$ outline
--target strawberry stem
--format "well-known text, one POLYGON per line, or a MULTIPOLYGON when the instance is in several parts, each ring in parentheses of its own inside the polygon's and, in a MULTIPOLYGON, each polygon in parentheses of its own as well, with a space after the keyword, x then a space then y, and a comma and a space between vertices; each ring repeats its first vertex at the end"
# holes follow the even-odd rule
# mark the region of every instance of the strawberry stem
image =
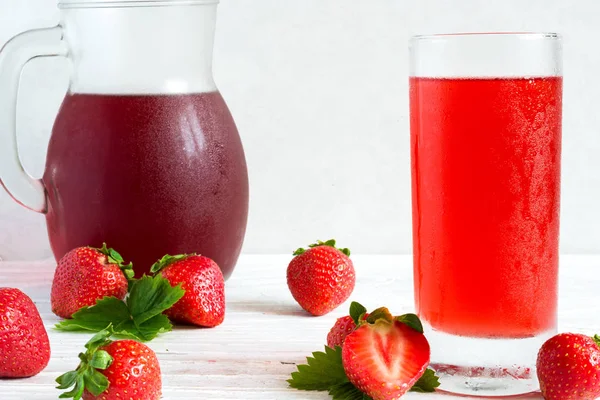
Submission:
POLYGON ((417 315, 412 313, 408 313, 403 315, 394 317, 386 307, 381 307, 375 310, 367 316, 364 307, 358 303, 353 302, 350 307, 350 314, 357 326, 365 323, 374 324, 379 320, 383 320, 389 323, 396 321, 400 322, 420 333, 424 332, 422 323, 417 315), (360 307, 365 311, 359 314, 362 311, 360 307), (367 319, 364 319, 365 315, 367 319))
POLYGON ((600 335, 597 335, 597 334, 592 337, 594 341, 595 341, 599 348, 600 348, 600 335))
MULTIPOLYGON (((312 248, 320 246, 327 246, 335 248, 344 254, 349 257, 351 253, 349 249, 347 248, 339 248, 335 247, 336 242, 333 238, 324 242, 320 240, 319 240, 315 243, 308 245, 310 246, 307 247, 312 248)), ((294 251, 293 255, 296 256, 300 255, 306 252, 307 250, 303 248, 299 248, 295 251, 294 251)))
POLYGON ((386 307, 382 307, 375 310, 371 313, 369 315, 366 319, 367 323, 373 324, 377 322, 379 320, 384 320, 389 323, 393 322, 394 318, 390 312, 386 307))

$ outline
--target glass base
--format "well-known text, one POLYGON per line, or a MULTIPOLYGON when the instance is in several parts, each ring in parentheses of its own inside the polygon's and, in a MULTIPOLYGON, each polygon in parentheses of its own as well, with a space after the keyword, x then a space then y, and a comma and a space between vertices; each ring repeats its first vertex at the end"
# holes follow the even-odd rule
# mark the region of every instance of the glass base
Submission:
POLYGON ((539 386, 535 366, 538 351, 544 342, 554 335, 554 331, 546 332, 533 337, 516 339, 504 338, 492 339, 458 336, 437 331, 424 323, 425 333, 431 347, 431 366, 440 378, 440 390, 460 394, 475 396, 507 396, 525 394, 539 390, 539 386))

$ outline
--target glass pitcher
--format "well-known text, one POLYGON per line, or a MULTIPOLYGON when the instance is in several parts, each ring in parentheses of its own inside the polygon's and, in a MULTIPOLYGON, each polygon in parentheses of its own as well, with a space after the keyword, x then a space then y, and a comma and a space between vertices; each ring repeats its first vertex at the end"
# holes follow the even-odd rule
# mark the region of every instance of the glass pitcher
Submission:
POLYGON ((156 260, 165 254, 200 253, 214 259, 229 278, 240 252, 246 228, 248 205, 248 181, 245 157, 238 131, 226 104, 215 86, 212 74, 212 56, 217 0, 114 1, 62 0, 59 4, 62 19, 58 27, 23 32, 7 43, 0 53, 0 182, 16 201, 33 210, 45 214, 51 247, 57 260, 76 246, 101 246, 104 241, 133 263, 138 276, 147 271, 156 260), (21 164, 16 143, 16 100, 21 70, 30 59, 47 56, 67 57, 73 66, 69 88, 53 127, 43 179, 37 180, 28 175, 21 164))

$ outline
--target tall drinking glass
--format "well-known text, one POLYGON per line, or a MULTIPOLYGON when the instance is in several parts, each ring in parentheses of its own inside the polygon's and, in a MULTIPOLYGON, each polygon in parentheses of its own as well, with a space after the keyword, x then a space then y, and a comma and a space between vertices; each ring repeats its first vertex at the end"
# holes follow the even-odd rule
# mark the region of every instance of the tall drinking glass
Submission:
POLYGON ((410 47, 410 96, 414 277, 416 310, 425 324, 432 351, 432 365, 441 377, 441 388, 451 392, 482 396, 521 394, 538 389, 535 368, 536 354, 542 343, 556 332, 562 95, 562 58, 560 36, 550 33, 483 33, 422 36, 412 37, 410 47))

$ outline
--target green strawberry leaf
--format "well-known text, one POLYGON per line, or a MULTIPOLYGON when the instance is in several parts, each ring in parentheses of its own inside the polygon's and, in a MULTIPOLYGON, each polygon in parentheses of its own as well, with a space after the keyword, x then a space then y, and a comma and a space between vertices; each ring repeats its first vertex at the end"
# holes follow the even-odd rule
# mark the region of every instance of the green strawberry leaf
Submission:
POLYGON ((106 243, 103 243, 102 248, 96 250, 107 256, 109 263, 113 264, 117 264, 124 274, 129 281, 134 278, 133 264, 130 262, 129 264, 125 264, 123 257, 115 250, 111 248, 108 248, 106 243))
POLYGON ((163 269, 172 264, 176 262, 184 259, 195 254, 183 254, 172 256, 167 254, 151 266, 150 273, 155 274, 159 272, 163 269))
MULTIPOLYGON (((339 248, 335 247, 336 243, 335 239, 331 239, 324 242, 320 240, 319 240, 315 243, 309 245, 308 247, 310 248, 314 248, 320 246, 327 246, 335 248, 344 254, 349 257, 351 253, 349 249, 347 248, 339 248)), ((292 255, 297 256, 303 254, 307 251, 303 248, 298 248, 292 255)))
POLYGON ((360 321, 360 317, 364 315, 367 311, 367 309, 359 303, 353 301, 350 306, 349 314, 357 326, 358 326, 360 321))
POLYGON ((139 333, 140 337, 145 338, 142 340, 149 341, 155 338, 159 334, 169 332, 172 330, 172 325, 167 316, 163 314, 158 314, 141 324, 137 326, 137 330, 139 333))
POLYGON ((180 284, 176 287, 172 287, 168 280, 160 276, 151 277, 144 275, 141 279, 137 280, 133 286, 127 299, 127 305, 130 311, 136 327, 153 317, 172 307, 185 293, 180 284))
POLYGON ((164 311, 171 307, 182 297, 185 292, 180 286, 172 287, 166 279, 160 276, 153 277, 145 276, 140 279, 134 281, 131 291, 126 303, 114 297, 106 297, 97 301, 95 305, 90 307, 85 307, 76 312, 71 320, 64 320, 56 324, 56 329, 64 331, 80 331, 85 330, 97 332, 102 330, 111 324, 115 335, 127 337, 142 341, 149 341, 155 338, 158 334, 172 330, 172 325, 166 316, 162 315, 164 311))
POLYGON ((109 384, 108 378, 103 374, 94 368, 90 368, 83 373, 85 388, 86 389, 95 396, 98 396, 108 388, 109 384))
POLYGON ((95 351, 92 357, 89 361, 89 365, 93 367, 93 368, 104 369, 108 368, 108 367, 112 362, 112 358, 106 351, 102 350, 95 351))
POLYGON ((409 313, 396 317, 395 316, 395 320, 401 322, 420 333, 424 332, 422 324, 419 318, 416 314, 409 313))
POLYGON ((127 278, 128 282, 130 282, 134 280, 135 273, 133 269, 133 262, 129 262, 131 263, 119 265, 121 270, 127 278))
POLYGON ((106 390, 109 386, 109 382, 107 377, 99 371, 108 368, 114 359, 105 350, 99 350, 99 347, 107 345, 111 343, 110 338, 113 332, 111 324, 106 329, 101 331, 92 337, 86 344, 86 352, 78 354, 81 361, 76 370, 67 372, 56 379, 58 384, 57 388, 62 390, 67 389, 73 386, 73 390, 61 394, 58 398, 71 398, 79 400, 82 396, 85 389, 95 396, 98 396, 106 390))
POLYGON ((299 248, 293 252, 292 255, 297 256, 305 253, 307 251, 303 248, 299 248))
POLYGON ((56 382, 59 383, 58 389, 66 389, 74 385, 76 381, 78 378, 78 373, 75 371, 70 371, 60 376, 56 379, 56 382))
MULTIPOLYGON (((112 324, 109 324, 107 327, 101 330, 97 333, 85 344, 85 348, 90 352, 94 352, 100 347, 106 345, 110 342, 110 337, 114 332, 112 324)), ((83 353, 81 353, 80 356, 81 357, 83 353)))
POLYGON ((425 393, 430 392, 434 392, 437 387, 440 386, 439 379, 435 374, 433 370, 428 368, 425 372, 413 386, 409 391, 425 393))
POLYGON ((597 334, 593 336, 593 339, 600 348, 600 335, 597 335, 597 334))
POLYGON ((328 391, 330 396, 332 396, 333 400, 372 400, 372 398, 368 396, 357 388, 350 382, 345 382, 332 386, 328 391))
POLYGON ((119 332, 124 322, 130 320, 130 314, 126 304, 121 300, 115 297, 104 297, 96 302, 94 306, 80 308, 80 310, 73 314, 72 319, 64 320, 55 325, 58 330, 67 331, 76 331, 87 330, 97 332, 101 331, 106 328, 109 324, 113 325, 115 331, 119 332))
POLYGON ((325 346, 325 352, 316 352, 312 353, 312 357, 307 357, 307 364, 297 365, 298 371, 291 374, 291 378, 287 381, 291 387, 301 390, 316 391, 327 391, 334 386, 340 384, 348 382, 342 363, 342 348, 338 346, 334 349, 325 346))
POLYGON ((60 395, 59 398, 72 398, 76 400, 82 399, 81 398, 85 389, 85 379, 82 374, 78 374, 73 390, 67 392, 60 395))
POLYGON ((99 251, 107 256, 110 263, 119 264, 120 264, 124 263, 124 259, 122 257, 118 252, 111 248, 108 248, 106 243, 103 243, 103 244, 102 248, 98 249, 99 251))

